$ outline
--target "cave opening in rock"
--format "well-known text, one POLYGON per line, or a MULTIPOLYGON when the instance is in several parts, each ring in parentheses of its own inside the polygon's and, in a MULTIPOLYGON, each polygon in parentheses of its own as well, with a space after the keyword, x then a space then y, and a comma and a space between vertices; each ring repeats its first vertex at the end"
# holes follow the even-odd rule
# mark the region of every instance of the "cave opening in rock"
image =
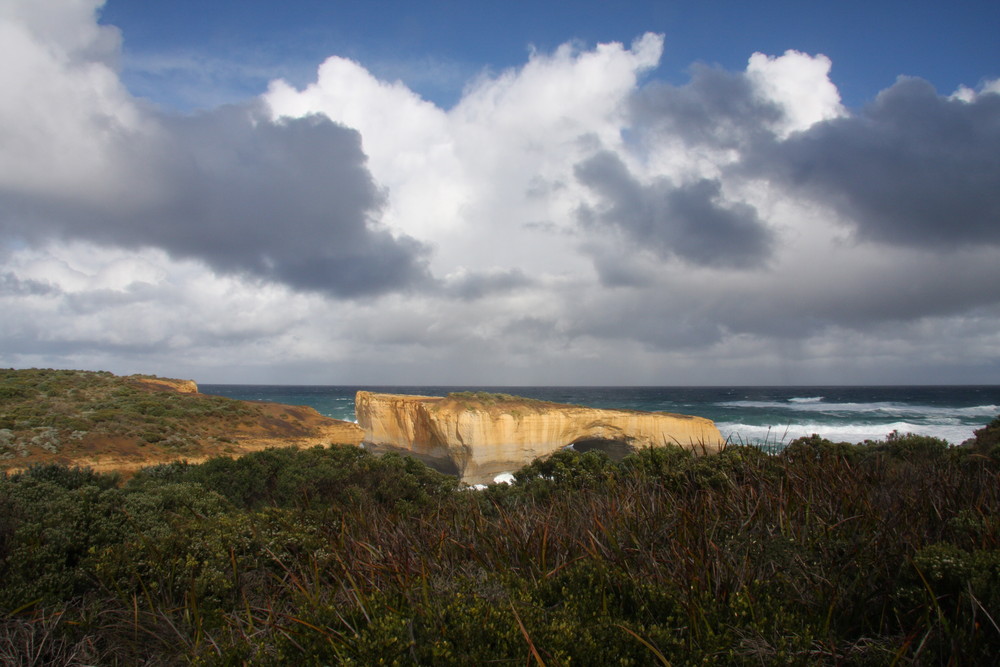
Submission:
POLYGON ((570 444, 573 449, 582 453, 589 451, 599 451, 605 453, 610 458, 615 461, 619 461, 629 454, 633 452, 627 441, 620 439, 596 438, 582 438, 570 444))

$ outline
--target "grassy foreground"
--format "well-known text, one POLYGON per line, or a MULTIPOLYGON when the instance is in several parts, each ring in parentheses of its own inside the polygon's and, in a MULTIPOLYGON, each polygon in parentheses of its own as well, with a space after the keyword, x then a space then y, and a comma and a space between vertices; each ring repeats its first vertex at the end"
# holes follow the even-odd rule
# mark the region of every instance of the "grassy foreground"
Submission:
POLYGON ((989 664, 1000 650, 1000 418, 979 431, 974 446, 954 448, 928 437, 901 436, 862 445, 835 444, 815 437, 794 442, 779 456, 737 446, 715 456, 693 457, 677 448, 651 449, 614 463, 599 453, 563 452, 521 470, 514 485, 469 491, 413 460, 390 455, 379 458, 353 447, 272 450, 195 465, 176 463, 148 468, 128 480, 50 464, 0 478, 0 664, 344 664, 452 665, 863 664, 989 664))

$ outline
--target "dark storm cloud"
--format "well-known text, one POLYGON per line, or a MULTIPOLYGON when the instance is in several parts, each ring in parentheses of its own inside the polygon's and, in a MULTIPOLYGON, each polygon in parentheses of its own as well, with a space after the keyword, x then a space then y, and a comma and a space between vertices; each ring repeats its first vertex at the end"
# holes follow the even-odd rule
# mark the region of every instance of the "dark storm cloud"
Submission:
POLYGON ((579 213, 581 223, 587 227, 610 226, 620 231, 634 244, 664 257, 674 255, 696 264, 746 268, 760 264, 769 255, 771 235, 753 208, 744 204, 723 202, 719 181, 701 179, 677 186, 665 179, 659 179, 648 185, 638 182, 617 155, 604 151, 575 166, 575 174, 579 181, 601 197, 602 205, 598 208, 582 207, 579 213))
POLYGON ((647 287, 655 282, 655 276, 649 269, 643 257, 620 247, 597 243, 587 243, 582 248, 583 252, 589 255, 602 285, 609 288, 628 287, 647 287))
POLYGON ((940 97, 927 82, 917 79, 901 79, 858 115, 821 122, 780 142, 759 142, 743 163, 742 173, 778 179, 838 211, 855 228, 859 238, 915 247, 941 248, 1000 243, 1000 94, 980 94, 972 103, 940 97))
POLYGON ((54 236, 128 247, 159 247, 176 257, 199 259, 220 273, 244 275, 341 297, 356 297, 400 289, 426 280, 425 248, 409 237, 396 237, 376 223, 385 196, 372 181, 357 132, 317 116, 273 122, 249 107, 224 107, 209 113, 160 119, 162 131, 156 139, 145 138, 119 148, 119 156, 131 169, 138 190, 156 192, 125 201, 78 202, 45 200, 22 194, 0 197, 0 224, 26 239, 46 239, 54 236))
POLYGON ((50 285, 35 280, 27 279, 22 279, 10 272, 6 272, 0 275, 0 296, 39 296, 59 293, 58 289, 50 285))
POLYGON ((694 65, 690 82, 682 87, 659 82, 651 82, 636 93, 630 101, 631 124, 642 132, 652 131, 670 134, 690 144, 707 144, 721 148, 736 147, 756 135, 767 132, 769 127, 783 118, 783 111, 775 104, 756 94, 752 83, 744 73, 733 73, 703 65, 694 65))
POLYGON ((602 291, 569 306, 569 313, 560 333, 567 338, 588 338, 607 341, 624 340, 637 342, 650 349, 669 350, 706 348, 720 341, 724 333, 724 323, 711 295, 691 289, 672 290, 661 285, 652 285, 647 288, 622 291, 602 291))

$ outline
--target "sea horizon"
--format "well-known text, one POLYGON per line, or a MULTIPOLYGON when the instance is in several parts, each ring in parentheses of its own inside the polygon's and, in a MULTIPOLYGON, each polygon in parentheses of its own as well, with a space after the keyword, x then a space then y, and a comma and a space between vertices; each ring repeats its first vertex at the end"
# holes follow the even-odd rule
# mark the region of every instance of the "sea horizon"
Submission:
POLYGON ((959 445, 1000 413, 1000 385, 966 384, 875 385, 574 385, 374 385, 217 384, 200 384, 201 392, 245 400, 257 400, 308 406, 327 416, 354 422, 354 395, 358 390, 421 395, 442 395, 455 391, 482 391, 508 393, 531 398, 598 408, 671 412, 711 418, 729 442, 779 448, 797 438, 814 434, 836 441, 857 442, 883 439, 893 432, 927 435, 959 445))

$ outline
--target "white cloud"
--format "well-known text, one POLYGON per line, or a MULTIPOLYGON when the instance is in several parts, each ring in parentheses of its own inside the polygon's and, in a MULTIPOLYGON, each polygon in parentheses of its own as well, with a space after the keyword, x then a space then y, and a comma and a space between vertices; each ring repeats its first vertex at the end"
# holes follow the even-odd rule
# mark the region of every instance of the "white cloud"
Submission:
POLYGON ((846 115, 837 88, 828 78, 832 64, 829 58, 822 55, 812 56, 789 49, 781 56, 773 57, 760 53, 755 53, 750 57, 747 68, 747 75, 757 86, 761 94, 768 99, 779 104, 785 113, 785 123, 776 129, 782 138, 793 132, 804 130, 818 122, 846 115))
POLYGON ((978 91, 962 84, 952 95, 950 99, 963 101, 969 103, 974 102, 980 95, 989 94, 1000 94, 1000 79, 986 80, 980 85, 978 91))
MULTIPOLYGON (((752 55, 744 73, 697 67, 685 87, 645 81, 663 53, 663 37, 649 33, 631 44, 565 45, 550 53, 533 52, 521 68, 478 75, 451 109, 436 107, 399 82, 382 81, 357 62, 333 55, 318 68, 316 81, 300 90, 276 80, 261 99, 189 116, 165 116, 133 99, 115 72, 120 36, 93 19, 100 2, 10 1, 0 8, 0 126, 0 309, 0 364, 80 366, 194 376, 197 380, 406 383, 712 383, 876 381, 881 370, 900 382, 941 378, 912 367, 916 357, 956 375, 998 355, 998 249, 989 228, 946 219, 949 229, 964 226, 965 245, 931 243, 941 229, 933 215, 922 216, 924 244, 898 214, 906 207, 846 178, 876 137, 912 137, 899 109, 916 99, 931 130, 936 118, 980 128, 980 139, 952 145, 928 131, 923 146, 952 147, 978 165, 982 183, 952 168, 963 203, 943 192, 930 201, 948 210, 990 211, 993 161, 996 80, 955 93, 956 105, 910 81, 895 85, 864 113, 844 109, 824 55, 752 55), (845 201, 892 214, 903 221, 879 235, 857 233, 865 221, 845 201), (813 191, 796 179, 820 155, 844 160, 813 173, 813 191)), ((935 161, 911 166, 933 183, 935 161)))
POLYGON ((0 186, 25 191, 93 199, 123 193, 117 187, 125 173, 116 151, 139 131, 143 120, 112 68, 121 41, 116 28, 96 26, 92 15, 101 2, 79 0, 68 2, 52 0, 11 0, 0 11, 0 91, 0 145, 4 154, 0 162, 0 186))
POLYGON ((600 145, 620 145, 625 102, 643 72, 658 64, 663 38, 649 33, 627 48, 620 44, 604 44, 589 52, 568 43, 552 54, 533 53, 525 67, 492 76, 483 74, 468 87, 460 103, 445 112, 422 99, 400 83, 381 82, 356 63, 337 57, 328 59, 319 69, 317 81, 298 92, 284 82, 274 82, 265 98, 275 116, 301 116, 316 112, 360 131, 373 175, 390 193, 385 221, 396 229, 432 243, 436 249, 432 265, 439 274, 464 265, 471 268, 498 263, 540 272, 580 267, 558 249, 566 240, 524 225, 543 221, 565 228, 581 196, 572 172, 574 164, 600 145), (487 246, 481 240, 492 236, 487 246))
POLYGON ((319 118, 273 122, 261 114, 257 100, 186 117, 164 116, 133 101, 110 66, 120 47, 117 30, 96 25, 93 16, 100 3, 13 3, 0 18, 0 89, 0 180, 0 231, 23 242, 41 244, 53 239, 80 239, 130 248, 158 247, 179 258, 197 258, 222 273, 247 275, 344 297, 375 294, 426 280, 425 249, 410 238, 389 233, 378 220, 383 198, 368 172, 356 132, 319 118))

